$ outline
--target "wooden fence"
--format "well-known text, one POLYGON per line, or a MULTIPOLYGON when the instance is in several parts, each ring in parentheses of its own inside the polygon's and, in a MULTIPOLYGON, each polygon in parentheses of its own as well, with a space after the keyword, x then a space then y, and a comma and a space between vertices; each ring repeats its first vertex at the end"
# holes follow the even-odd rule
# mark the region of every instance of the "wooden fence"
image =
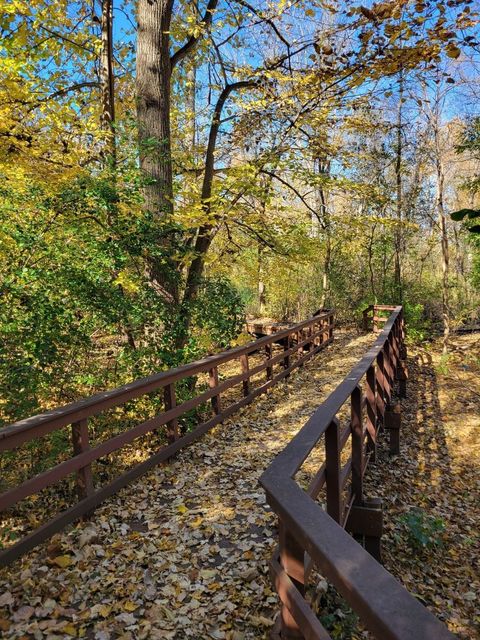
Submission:
POLYGON ((268 501, 279 518, 279 544, 271 563, 272 580, 282 603, 277 632, 282 639, 326 640, 330 637, 305 598, 306 584, 314 565, 340 593, 358 615, 365 626, 380 640, 450 640, 454 637, 440 621, 412 596, 379 563, 382 528, 381 500, 366 500, 362 482, 369 462, 375 460, 378 429, 387 429, 390 434, 390 453, 399 454, 400 418, 399 405, 394 403, 394 387, 402 397, 406 394, 406 379, 403 307, 376 306, 368 309, 364 317, 373 311, 373 324, 380 322, 377 311, 392 311, 376 342, 263 474, 260 481, 266 492, 268 501), (305 491, 296 483, 295 476, 310 453, 324 439, 325 460, 305 491), (349 407, 349 418, 343 430, 337 417, 343 406, 349 407), (348 458, 342 465, 342 451, 349 440, 351 444, 348 458), (323 488, 325 508, 316 500, 323 488), (362 542, 363 548, 350 534, 362 542))
POLYGON ((365 331, 372 330, 376 333, 382 328, 387 321, 391 312, 394 307, 387 305, 381 305, 375 304, 373 305, 369 305, 363 312, 363 327, 365 331))
POLYGON ((35 439, 43 437, 71 424, 72 456, 0 495, 0 513, 10 509, 21 501, 75 473, 78 499, 75 504, 0 553, 0 567, 8 564, 72 522, 91 511, 106 499, 146 472, 167 459, 287 376, 294 368, 302 365, 333 340, 334 314, 329 310, 284 330, 234 349, 139 380, 119 388, 111 390, 15 423, 0 430, 0 453, 13 450, 35 439), (158 390, 163 391, 165 411, 91 448, 89 433, 89 419, 105 411, 158 390), (148 459, 134 466, 105 486, 95 488, 92 463, 132 443, 137 438, 156 431, 165 426, 166 445, 148 459), (180 381, 201 374, 208 375, 208 389, 177 405, 176 398, 176 384, 180 381), (179 433, 178 420, 188 412, 210 401, 212 416, 193 430, 183 435, 179 433), (240 373, 221 381, 218 370, 221 364, 240 363, 240 373), (241 384, 241 399, 223 403, 225 392, 241 384), (266 379, 255 387, 251 384, 252 378, 264 373, 266 379), (260 353, 262 357, 261 363, 250 366, 249 358, 260 353), (275 353, 274 345, 280 345, 280 353, 275 353))

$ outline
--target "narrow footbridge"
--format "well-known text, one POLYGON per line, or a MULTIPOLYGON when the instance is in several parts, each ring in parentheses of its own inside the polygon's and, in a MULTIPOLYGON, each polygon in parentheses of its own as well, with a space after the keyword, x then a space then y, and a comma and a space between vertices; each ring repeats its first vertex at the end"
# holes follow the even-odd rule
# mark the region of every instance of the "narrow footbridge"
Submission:
POLYGON ((335 331, 333 311, 327 311, 248 344, 15 423, 0 431, 0 453, 11 458, 18 449, 68 429, 71 436, 71 456, 0 494, 0 507, 7 525, 23 534, 0 553, 0 628, 4 638, 151 638, 239 640, 263 637, 329 639, 315 608, 315 584, 319 574, 337 589, 375 639, 384 640, 448 640, 454 636, 381 565, 382 502, 364 496, 364 478, 369 464, 377 463, 377 437, 387 435, 391 453, 400 453, 400 399, 406 392, 404 325, 402 307, 375 306, 368 309, 363 322, 375 332, 358 337, 335 331), (97 438, 95 421, 146 397, 159 400, 156 414, 105 439, 97 438), (60 510, 50 499, 46 523, 32 516, 41 494, 66 484, 71 505, 60 510), (117 472, 115 464, 127 451, 129 466, 117 472), (100 470, 102 460, 108 460, 109 476, 100 470), (192 429, 192 414, 198 422, 192 429))

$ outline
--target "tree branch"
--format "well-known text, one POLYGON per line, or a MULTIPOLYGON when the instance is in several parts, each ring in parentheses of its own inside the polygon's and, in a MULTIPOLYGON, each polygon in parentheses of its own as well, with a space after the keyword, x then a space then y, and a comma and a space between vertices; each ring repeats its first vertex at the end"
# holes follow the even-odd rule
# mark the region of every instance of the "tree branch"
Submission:
POLYGON ((277 36, 290 52, 290 43, 286 39, 280 32, 272 19, 261 15, 261 13, 254 7, 250 3, 245 0, 233 0, 238 4, 246 8, 259 18, 262 21, 268 24, 272 29, 277 36))
POLYGON ((280 182, 288 188, 295 193, 295 194, 302 202, 305 206, 317 219, 322 229, 326 228, 325 222, 321 218, 316 210, 307 203, 304 197, 295 187, 285 180, 276 174, 265 169, 260 169, 261 173, 268 175, 273 178, 274 178, 280 182))
MULTIPOLYGON (((172 70, 178 63, 184 59, 187 54, 191 51, 202 35, 197 36, 191 36, 184 45, 177 50, 171 57, 170 61, 172 70)), ((206 29, 211 25, 213 17, 213 12, 216 8, 219 0, 209 0, 203 17, 200 24, 206 29)))

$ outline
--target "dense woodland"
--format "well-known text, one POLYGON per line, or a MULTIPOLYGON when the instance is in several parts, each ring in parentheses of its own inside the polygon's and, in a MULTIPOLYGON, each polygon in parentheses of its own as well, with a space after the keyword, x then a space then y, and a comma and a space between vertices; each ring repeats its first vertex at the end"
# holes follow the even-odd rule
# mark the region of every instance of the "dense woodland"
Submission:
POLYGON ((0 293, 0 420, 2 424, 230 346, 246 338, 241 333, 246 314, 277 319, 301 319, 320 307, 334 307, 340 321, 356 322, 363 307, 374 302, 404 304, 412 340, 442 332, 447 351, 450 333, 460 325, 478 322, 480 255, 478 228, 480 139, 478 5, 473 0, 358 2, 327 0, 210 0, 206 3, 187 0, 123 1, 3 0, 1 17, 0 96, 0 293))

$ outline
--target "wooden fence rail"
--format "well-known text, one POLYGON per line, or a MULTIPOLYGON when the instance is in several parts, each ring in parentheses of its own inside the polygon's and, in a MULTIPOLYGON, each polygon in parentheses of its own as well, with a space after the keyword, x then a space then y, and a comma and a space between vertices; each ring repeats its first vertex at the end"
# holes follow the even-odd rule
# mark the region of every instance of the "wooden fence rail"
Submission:
POLYGON ((389 573, 379 564, 382 527, 381 500, 365 498, 363 486, 364 474, 370 461, 375 460, 377 435, 381 428, 390 432, 390 453, 399 454, 400 418, 399 405, 394 405, 394 386, 402 397, 406 392, 406 377, 403 308, 378 305, 369 308, 364 317, 373 311, 373 325, 379 320, 377 311, 392 311, 376 342, 262 475, 260 481, 266 492, 268 501, 279 518, 279 543, 271 563, 271 577, 282 604, 277 632, 282 640, 304 638, 310 640, 326 640, 330 637, 305 598, 306 583, 314 565, 342 595, 369 630, 380 640, 451 640, 455 637, 389 573), (325 460, 305 492, 295 481, 295 476, 305 460, 320 439, 324 438, 325 460), (345 404, 349 409, 349 418, 343 429, 337 416, 345 404), (351 448, 348 460, 342 464, 342 451, 349 440, 351 448), (316 499, 325 485, 324 508, 316 499))
POLYGON ((375 304, 373 305, 368 305, 363 312, 363 327, 365 331, 372 330, 376 333, 382 328, 387 321, 390 313, 395 307, 388 305, 381 305, 375 304))
POLYGON ((143 379, 15 423, 0 430, 0 453, 13 450, 22 445, 71 424, 72 457, 33 477, 0 495, 0 511, 5 511, 25 499, 75 473, 78 498, 78 502, 0 553, 0 566, 5 566, 73 521, 90 512, 107 498, 152 468, 170 457, 287 376, 294 368, 301 365, 333 341, 334 311, 328 310, 289 328, 239 347, 143 379), (89 419, 111 408, 124 405, 127 401, 163 389, 165 411, 91 448, 89 433, 89 419), (103 487, 95 488, 91 464, 133 442, 137 438, 165 426, 166 445, 145 461, 136 465, 103 487), (201 373, 208 375, 208 389, 177 405, 176 383, 201 373), (188 412, 210 401, 213 415, 190 432, 180 435, 178 420, 188 412), (219 380, 219 365, 236 361, 240 363, 241 373, 224 380, 219 380), (223 402, 225 392, 237 385, 243 386, 241 400, 223 402), (256 353, 266 354, 261 363, 250 367, 249 358, 256 353), (264 372, 266 378, 258 387, 251 384, 252 378, 264 372), (273 344, 284 345, 278 354, 273 354, 273 344))

